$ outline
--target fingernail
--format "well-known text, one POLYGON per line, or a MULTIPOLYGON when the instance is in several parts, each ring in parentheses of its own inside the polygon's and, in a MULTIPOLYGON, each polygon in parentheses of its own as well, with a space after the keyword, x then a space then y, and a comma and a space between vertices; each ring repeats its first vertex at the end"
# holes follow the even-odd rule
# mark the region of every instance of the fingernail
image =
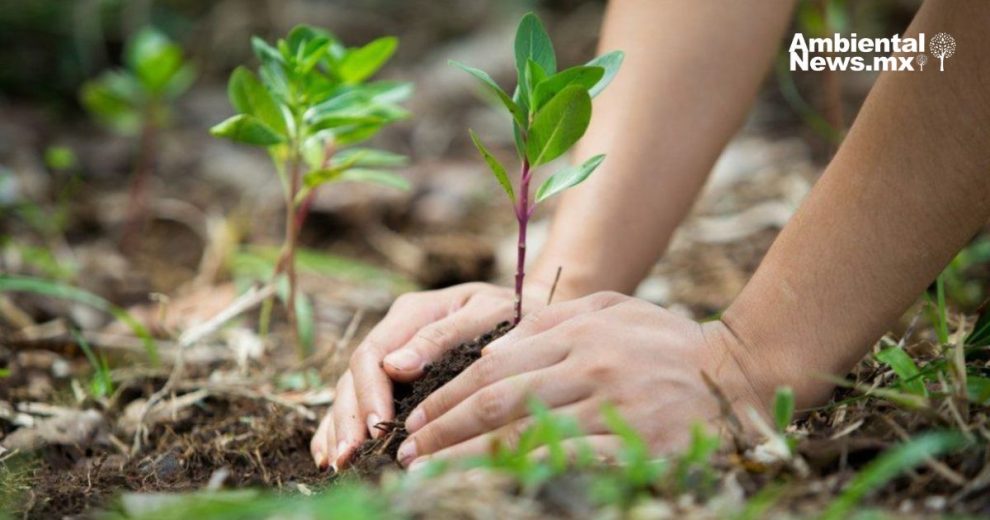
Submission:
POLYGON ((505 344, 507 339, 512 332, 511 331, 503 336, 493 341, 481 349, 481 355, 489 355, 498 350, 505 344))
POLYGON ((414 371, 422 368, 422 361, 419 355, 409 350, 399 350, 389 354, 384 358, 384 362, 390 365, 396 369, 403 372, 414 371))
POLYGON ((372 413, 367 416, 366 422, 370 434, 373 439, 377 439, 383 432, 377 428, 377 424, 381 423, 381 419, 376 413, 372 413))
POLYGON ((331 466, 336 473, 341 459, 343 456, 345 451, 348 447, 348 441, 340 441, 337 445, 336 453, 334 455, 334 460, 331 466))
POLYGON ((416 450, 415 441, 411 439, 407 439, 398 449, 396 457, 400 464, 407 467, 416 457, 416 450))
POLYGON ((405 426, 408 433, 413 433, 420 429, 426 422, 425 414, 422 409, 415 409, 406 420, 405 426))
POLYGON ((315 463, 317 467, 321 469, 325 467, 326 457, 322 450, 317 449, 313 454, 314 463, 315 463))

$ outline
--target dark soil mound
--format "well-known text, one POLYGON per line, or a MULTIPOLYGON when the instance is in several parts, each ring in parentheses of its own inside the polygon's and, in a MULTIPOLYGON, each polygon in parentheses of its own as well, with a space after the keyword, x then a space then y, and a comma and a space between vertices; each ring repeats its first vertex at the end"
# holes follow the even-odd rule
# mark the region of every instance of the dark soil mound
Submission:
POLYGON ((399 446, 408 436, 404 424, 410 413, 432 393, 454 378, 481 357, 481 350, 490 343, 507 333, 512 327, 509 322, 502 322, 491 331, 480 336, 451 350, 437 362, 426 366, 424 376, 410 384, 396 383, 393 390, 396 421, 380 424, 379 428, 387 432, 377 439, 368 440, 360 446, 352 461, 351 470, 365 477, 376 477, 386 469, 399 467, 395 458, 399 446))

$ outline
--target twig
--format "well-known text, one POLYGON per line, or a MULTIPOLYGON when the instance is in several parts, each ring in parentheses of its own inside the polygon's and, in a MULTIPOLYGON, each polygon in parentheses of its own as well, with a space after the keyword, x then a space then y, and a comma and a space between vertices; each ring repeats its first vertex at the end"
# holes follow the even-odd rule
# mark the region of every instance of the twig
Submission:
POLYGON ((186 347, 204 339, 218 330, 227 322, 264 301, 275 293, 275 287, 272 283, 259 289, 253 288, 241 296, 225 309, 203 324, 189 329, 179 337, 174 366, 163 387, 150 396, 142 411, 136 429, 132 445, 132 456, 140 452, 142 440, 147 433, 145 421, 153 406, 170 393, 180 377, 184 368, 184 352, 186 347))
MULTIPOLYGON (((931 469, 950 482, 957 486, 964 486, 967 482, 966 478, 943 463, 932 457, 926 457, 925 464, 931 469)), ((895 421, 891 418, 885 415, 880 415, 881 419, 886 423, 901 440, 906 442, 911 439, 910 435, 895 421)))
POLYGON ((555 277, 550 290, 547 301, 548 307, 552 302, 556 289, 560 279, 562 270, 562 266, 558 266, 556 272, 555 277))
POLYGON ((700 373, 705 384, 716 399, 720 407, 720 415, 725 422, 737 451, 741 453, 745 451, 745 447, 742 423, 732 407, 732 405, 726 395, 714 380, 703 369, 700 373))
POLYGON ((254 287, 241 296, 225 309, 206 322, 185 331, 178 339, 178 345, 180 349, 187 347, 213 334, 229 321, 257 305, 275 293, 275 285, 269 284, 259 289, 254 287))

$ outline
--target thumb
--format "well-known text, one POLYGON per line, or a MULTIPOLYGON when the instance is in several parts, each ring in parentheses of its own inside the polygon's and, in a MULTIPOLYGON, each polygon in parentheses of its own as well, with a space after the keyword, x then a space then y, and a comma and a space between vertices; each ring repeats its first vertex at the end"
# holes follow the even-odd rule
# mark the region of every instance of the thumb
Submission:
POLYGON ((601 292, 580 298, 552 305, 526 315, 514 329, 505 335, 491 343, 482 350, 482 355, 488 355, 497 350, 503 345, 509 345, 553 328, 570 319, 583 314, 598 311, 618 304, 629 299, 628 296, 615 292, 601 292))
POLYGON ((479 297, 470 300, 463 308, 448 316, 423 327, 403 346, 387 355, 383 361, 383 368, 390 378, 402 382, 414 380, 422 376, 425 366, 438 360, 447 352, 495 328, 499 322, 511 318, 512 306, 511 301, 499 298, 479 297))

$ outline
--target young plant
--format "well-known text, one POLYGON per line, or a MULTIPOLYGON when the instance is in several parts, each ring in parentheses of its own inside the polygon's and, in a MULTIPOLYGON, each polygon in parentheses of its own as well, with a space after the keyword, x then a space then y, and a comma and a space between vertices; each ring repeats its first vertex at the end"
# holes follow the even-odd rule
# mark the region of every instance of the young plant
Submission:
POLYGON ((584 181, 604 160, 604 155, 597 155, 578 165, 563 168, 546 179, 536 192, 535 199, 531 202, 530 186, 536 169, 563 155, 583 136, 589 124, 592 110, 591 99, 605 88, 615 76, 623 59, 621 51, 609 52, 585 64, 558 72, 554 49, 542 23, 530 12, 520 21, 515 38, 516 89, 511 97, 485 72, 454 61, 449 62, 471 74, 496 96, 512 118, 516 147, 521 164, 518 182, 515 187, 504 167, 483 144, 474 132, 470 132, 471 139, 513 204, 518 225, 517 266, 515 281, 515 308, 514 323, 518 323, 522 315, 522 297, 526 251, 527 224, 538 204, 559 193, 584 181))
POLYGON ((158 133, 170 120, 170 103, 190 87, 195 77, 194 68, 184 61, 181 48, 161 32, 149 27, 141 30, 128 41, 124 54, 125 69, 107 71, 83 85, 79 94, 82 104, 98 122, 120 134, 128 136, 138 135, 138 148, 136 153, 133 178, 130 184, 127 220, 122 243, 129 243, 143 217, 147 194, 147 186, 157 154, 158 133))
MULTIPOLYGON (((358 48, 345 48, 330 32, 307 26, 297 26, 283 39, 279 39, 274 46, 257 37, 252 38, 252 47, 260 63, 257 75, 244 67, 238 67, 231 75, 228 86, 230 101, 237 114, 211 128, 212 135, 243 143, 266 148, 280 178, 285 204, 285 235, 281 253, 274 270, 274 276, 286 275, 287 281, 286 307, 297 345, 302 351, 296 319, 298 300, 296 294, 295 256, 298 236, 318 186, 335 181, 370 181, 402 189, 408 188, 408 182, 387 169, 405 164, 405 157, 378 149, 349 147, 370 138, 386 125, 407 117, 408 113, 397 105, 412 92, 409 83, 368 80, 394 53, 398 41, 393 37, 382 37, 358 48)), ((262 330, 267 328, 267 318, 262 318, 262 330)))

